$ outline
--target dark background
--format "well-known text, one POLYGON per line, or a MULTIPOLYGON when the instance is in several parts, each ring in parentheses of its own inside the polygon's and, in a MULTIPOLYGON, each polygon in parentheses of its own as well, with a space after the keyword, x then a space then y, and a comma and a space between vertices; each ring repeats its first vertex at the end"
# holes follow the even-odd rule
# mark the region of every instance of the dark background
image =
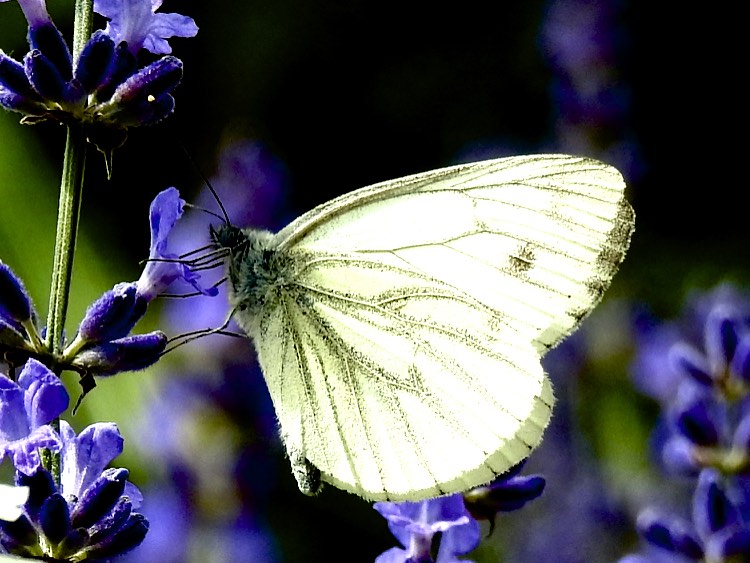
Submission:
MULTIPOLYGON (((286 0, 209 2, 166 0, 161 11, 191 15, 201 29, 196 38, 171 40, 174 52, 185 64, 184 80, 176 92, 176 114, 163 124, 133 131, 126 146, 115 153, 113 179, 107 181, 99 155, 90 152, 81 229, 98 252, 126 264, 122 279, 137 279, 148 238, 145 220, 149 202, 158 191, 174 184, 189 202, 204 187, 199 172, 182 150, 187 150, 207 177, 215 173, 222 148, 239 139, 256 139, 285 164, 289 190, 281 223, 343 192, 376 182, 467 160, 537 152, 572 152, 600 158, 619 167, 625 176, 637 219, 632 247, 609 295, 640 304, 661 316, 674 315, 689 289, 709 287, 725 279, 748 282, 747 186, 745 62, 735 28, 741 19, 728 8, 638 1, 595 0, 483 2, 472 0, 443 4, 432 2, 286 0)), ((392 543, 382 521, 357 499, 334 491, 320 501, 300 498, 281 459, 278 490, 266 507, 268 523, 289 561, 317 560, 331 553, 347 561, 349 542, 362 542, 352 561, 368 561, 392 543)), ((0 5, 0 47, 19 58, 26 50, 21 12, 11 2, 0 5)), ((32 130, 42 145, 34 163, 58 174, 65 134, 59 127, 47 125, 32 130)), ((71 3, 49 0, 52 16, 69 39, 71 3)), ((618 548, 586 561, 613 561, 628 548, 625 541, 618 548)), ((583 391, 576 408, 586 411, 596 392, 583 391)), ((42 188, 54 202, 59 185, 52 181, 42 188)), ((614 412, 607 413, 615 427, 625 427, 614 412)), ((0 238, 0 251, 4 257, 11 241, 0 238)), ((5 112, 0 119, 12 124, 18 117, 5 112)), ((0 140, 6 150, 16 140, 10 136, 0 140)), ((619 387, 607 390, 614 396, 624 392, 619 387)), ((579 420, 597 420, 585 411, 579 420)))

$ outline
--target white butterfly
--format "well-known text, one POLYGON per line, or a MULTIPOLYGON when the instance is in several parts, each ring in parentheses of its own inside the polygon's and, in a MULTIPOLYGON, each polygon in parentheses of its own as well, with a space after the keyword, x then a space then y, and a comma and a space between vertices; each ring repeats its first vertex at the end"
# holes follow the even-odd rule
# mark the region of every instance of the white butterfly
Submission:
POLYGON ((343 195, 304 214, 277 234, 225 225, 212 234, 217 245, 226 249, 231 301, 237 321, 254 342, 279 421, 280 432, 301 491, 314 494, 323 481, 371 500, 417 500, 465 490, 486 483, 526 457, 539 444, 554 404, 551 386, 540 364, 541 357, 579 324, 599 301, 625 255, 634 226, 634 213, 624 198, 625 183, 616 169, 594 160, 563 155, 531 155, 459 165, 384 182, 343 195))

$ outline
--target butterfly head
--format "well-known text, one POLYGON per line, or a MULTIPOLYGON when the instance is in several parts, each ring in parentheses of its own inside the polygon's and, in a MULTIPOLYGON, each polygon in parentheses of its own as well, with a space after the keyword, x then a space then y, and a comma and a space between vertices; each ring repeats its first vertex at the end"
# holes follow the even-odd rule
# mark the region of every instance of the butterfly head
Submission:
POLYGON ((241 229, 228 223, 224 223, 219 228, 210 227, 210 234, 212 242, 220 249, 227 249, 231 251, 236 251, 241 250, 242 246, 246 245, 248 240, 241 229))

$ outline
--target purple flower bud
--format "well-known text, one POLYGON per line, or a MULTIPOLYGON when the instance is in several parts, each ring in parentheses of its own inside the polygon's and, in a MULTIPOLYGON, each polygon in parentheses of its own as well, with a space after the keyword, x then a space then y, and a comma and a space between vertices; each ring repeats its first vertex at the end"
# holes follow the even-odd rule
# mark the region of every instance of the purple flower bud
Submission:
POLYGON ((731 361, 734 356, 739 341, 738 322, 734 315, 734 311, 725 306, 717 306, 709 315, 705 323, 704 336, 707 356, 712 369, 716 371, 723 370, 731 361))
POLYGON ((89 372, 93 375, 100 376, 112 375, 124 371, 135 371, 144 369, 157 361, 166 347, 168 341, 166 335, 160 331, 139 335, 133 335, 108 342, 82 350, 74 359, 73 365, 89 372))
POLYGON ((117 532, 108 538, 99 542, 99 544, 90 548, 88 552, 93 558, 108 558, 128 552, 142 543, 149 529, 149 522, 142 514, 136 513, 132 513, 125 525, 120 528, 117 532))
POLYGON ((7 265, 0 261, 0 318, 7 317, 19 323, 30 320, 34 314, 34 310, 29 296, 22 282, 12 271, 7 265))
POLYGON ((89 307, 79 327, 79 338, 86 342, 98 343, 116 339, 126 336, 132 329, 138 320, 145 314, 148 303, 137 295, 137 286, 133 283, 121 283, 105 293, 89 307))
POLYGON ((86 92, 94 92, 107 83, 111 77, 115 63, 115 45, 111 38, 99 30, 93 34, 84 47, 78 59, 75 71, 75 76, 86 92))
POLYGON ((63 541, 71 529, 71 521, 69 509, 67 502, 58 492, 48 497, 43 504, 39 516, 39 520, 42 531, 48 540, 54 544, 58 544, 63 541))
POLYGON ((706 400, 699 400, 676 410, 674 414, 677 428, 680 433, 692 442, 701 446, 714 446, 719 443, 720 435, 719 425, 720 425, 718 410, 719 406, 706 400))
POLYGON ((163 94, 171 92, 179 83, 182 77, 182 63, 178 58, 171 56, 165 56, 137 72, 125 80, 115 91, 109 103, 115 105, 119 105, 148 100, 149 97, 157 98, 163 94))
POLYGON ((746 384, 750 384, 750 337, 744 335, 740 340, 731 362, 731 370, 735 377, 741 380, 746 384))
POLYGON ((696 458, 695 451, 695 445, 684 437, 679 435, 671 438, 666 442, 662 448, 661 455, 662 462, 664 466, 669 472, 682 475, 696 475, 700 467, 696 458))
POLYGON ((49 472, 41 468, 29 475, 22 473, 17 473, 17 485, 29 487, 30 494, 26 506, 26 510, 32 518, 37 519, 39 514, 46 499, 56 492, 54 480, 49 472))
POLYGON ((31 85, 28 79, 23 65, 15 60, 0 52, 0 90, 6 90, 22 97, 28 98, 34 101, 42 101, 31 85))
POLYGON ((746 412, 739 422, 734 432, 732 443, 733 447, 746 451, 746 455, 750 460, 750 412, 746 412))
POLYGON ((39 50, 31 50, 24 58, 25 71, 33 87, 39 95, 43 98, 57 102, 65 101, 67 89, 67 82, 62 76, 58 68, 39 50))
POLYGON ((693 521, 701 537, 707 537, 720 530, 731 527, 740 522, 741 518, 736 506, 731 502, 720 485, 719 476, 715 470, 705 469, 700 474, 693 501, 693 521))
POLYGON ((98 479, 82 493, 71 515, 71 520, 74 527, 82 527, 87 528, 95 524, 112 510, 123 493, 129 472, 122 468, 111 468, 104 471, 98 479))
POLYGON ((750 554, 750 530, 747 527, 727 530, 722 533, 711 536, 708 541, 706 547, 706 561, 747 561, 748 554, 750 554))
POLYGON ((113 509, 94 526, 94 530, 90 538, 90 544, 96 544, 106 540, 111 536, 122 528, 128 521, 132 513, 132 504, 126 496, 121 496, 117 501, 113 509))
POLYGON ((37 51, 42 54, 47 62, 54 67, 61 78, 66 81, 72 79, 72 59, 71 54, 65 41, 59 31, 50 20, 49 22, 35 26, 30 26, 28 39, 32 51, 37 51))
POLYGON ((703 554, 700 540, 690 529, 686 523, 679 519, 666 517, 658 515, 652 510, 647 510, 638 515, 636 527, 641 536, 648 542, 665 550, 692 558, 700 558, 703 554))
POLYGON ((669 361, 675 370, 703 385, 710 386, 714 384, 714 379, 711 367, 703 354, 691 346, 683 342, 676 342, 669 350, 668 355, 669 361))
MULTIPOLYGON (((545 479, 539 475, 523 476, 516 476, 517 471, 511 470, 511 472, 502 475, 492 483, 482 487, 478 487, 464 494, 464 501, 467 509, 476 519, 486 519, 493 523, 496 512, 506 512, 520 509, 529 502, 537 498, 543 493, 546 483, 545 479)), ((515 466, 520 468, 523 464, 515 466)))

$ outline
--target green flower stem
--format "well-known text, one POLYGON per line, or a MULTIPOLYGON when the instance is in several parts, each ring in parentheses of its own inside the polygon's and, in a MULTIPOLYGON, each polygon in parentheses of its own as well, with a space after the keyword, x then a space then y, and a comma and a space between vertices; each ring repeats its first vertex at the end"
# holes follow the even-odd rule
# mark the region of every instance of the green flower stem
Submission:
MULTIPOLYGON (((48 332, 45 345, 54 358, 62 354, 64 328, 66 320, 82 195, 87 144, 85 135, 80 124, 73 123, 68 125, 61 182, 48 316, 47 321, 48 332)), ((92 32, 93 12, 93 0, 76 0, 75 11, 73 52, 74 60, 78 56, 92 32)), ((56 483, 60 483, 60 454, 48 451, 43 451, 43 464, 51 473, 56 483)), ((59 418, 50 423, 59 432, 59 418)), ((54 371, 58 371, 58 366, 51 366, 54 371)))
POLYGON ((74 33, 73 44, 73 55, 75 61, 86 43, 91 36, 93 27, 93 0, 76 0, 75 7, 74 33))
POLYGON ((48 350, 56 357, 62 352, 63 336, 68 304, 73 263, 78 227, 85 164, 86 140, 81 128, 76 123, 68 126, 59 201, 57 225, 49 309, 47 320, 48 328, 46 343, 48 350))

